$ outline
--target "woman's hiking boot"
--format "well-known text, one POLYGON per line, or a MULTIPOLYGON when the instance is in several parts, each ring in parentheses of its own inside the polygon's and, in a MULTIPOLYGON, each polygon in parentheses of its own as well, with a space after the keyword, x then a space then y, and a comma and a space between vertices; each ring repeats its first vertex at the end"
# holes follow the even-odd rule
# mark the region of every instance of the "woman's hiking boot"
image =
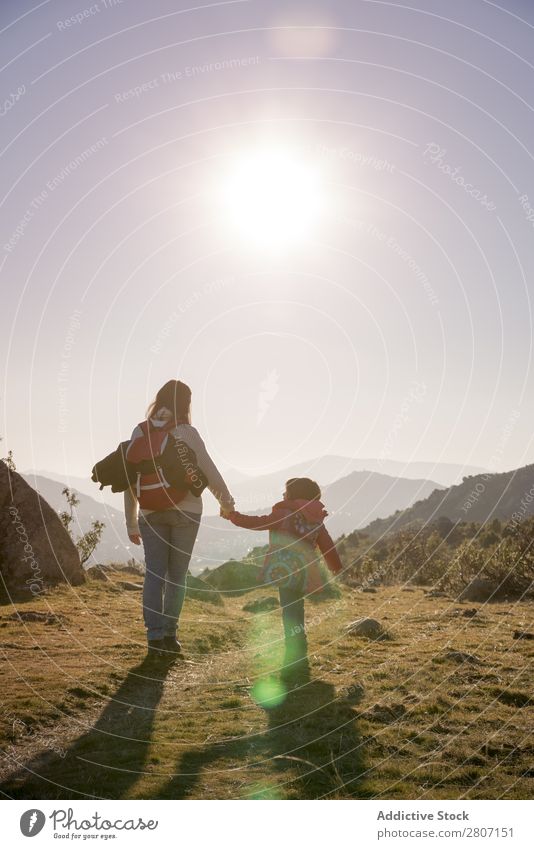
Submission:
POLYGON ((182 655, 182 647, 180 643, 177 639, 175 635, 166 635, 163 640, 163 649, 165 653, 172 655, 182 655))
POLYGON ((165 643, 164 639, 148 639, 148 657, 152 660, 157 660, 165 657, 165 643))

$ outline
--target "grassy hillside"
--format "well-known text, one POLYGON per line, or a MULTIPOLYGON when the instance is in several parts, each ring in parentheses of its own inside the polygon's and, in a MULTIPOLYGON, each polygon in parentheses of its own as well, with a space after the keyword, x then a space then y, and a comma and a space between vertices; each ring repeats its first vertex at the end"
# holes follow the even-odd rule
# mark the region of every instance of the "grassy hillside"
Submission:
POLYGON ((375 538, 413 524, 424 525, 444 516, 454 522, 468 521, 480 523, 485 523, 495 518, 502 520, 510 519, 515 513, 519 513, 521 519, 534 515, 534 465, 528 465, 509 472, 494 474, 485 473, 480 475, 465 477, 462 483, 443 490, 435 490, 429 497, 418 501, 409 508, 397 511, 386 519, 377 519, 368 524, 364 530, 371 536, 375 538))
POLYGON ((182 636, 186 659, 154 670, 146 665, 137 575, 116 571, 108 581, 91 581, 81 588, 60 588, 41 598, 0 609, 0 643, 4 660, 0 670, 0 727, 4 756, 0 776, 3 797, 38 798, 532 798, 534 791, 531 684, 534 642, 512 636, 532 626, 532 603, 520 602, 465 606, 445 597, 431 598, 423 588, 392 586, 366 593, 344 588, 341 598, 308 606, 311 681, 288 691, 279 676, 281 626, 279 609, 252 614, 242 608, 273 593, 260 588, 240 597, 226 597, 220 606, 190 598, 185 604, 182 636), (344 626, 362 615, 379 619, 389 638, 375 642, 346 634, 344 626))

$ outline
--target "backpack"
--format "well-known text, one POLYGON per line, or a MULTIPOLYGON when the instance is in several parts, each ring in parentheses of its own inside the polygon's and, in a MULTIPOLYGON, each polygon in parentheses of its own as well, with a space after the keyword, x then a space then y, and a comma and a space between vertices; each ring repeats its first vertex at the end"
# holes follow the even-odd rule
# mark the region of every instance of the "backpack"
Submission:
POLYGON ((148 420, 139 424, 142 434, 131 441, 126 450, 126 460, 133 467, 135 474, 134 483, 139 504, 142 509, 153 510, 171 509, 182 501, 188 491, 199 497, 207 485, 207 479, 198 467, 195 453, 184 441, 177 438, 170 432, 175 426, 175 422, 160 428, 153 427, 148 420))
POLYGON ((310 566, 310 553, 315 547, 322 524, 309 519, 304 512, 298 510, 286 516, 280 526, 271 532, 270 547, 264 564, 260 572, 260 582, 293 590, 302 590, 307 581, 307 577, 310 566))
POLYGON ((136 480, 136 472, 134 467, 126 458, 126 451, 129 445, 129 440, 119 444, 116 450, 108 455, 103 459, 93 466, 91 477, 93 481, 100 484, 100 491, 106 486, 111 486, 112 492, 123 492, 129 488, 136 480))
POLYGON ((302 589, 305 579, 306 562, 302 556, 286 546, 269 553, 266 563, 261 571, 260 583, 275 586, 293 590, 302 589))

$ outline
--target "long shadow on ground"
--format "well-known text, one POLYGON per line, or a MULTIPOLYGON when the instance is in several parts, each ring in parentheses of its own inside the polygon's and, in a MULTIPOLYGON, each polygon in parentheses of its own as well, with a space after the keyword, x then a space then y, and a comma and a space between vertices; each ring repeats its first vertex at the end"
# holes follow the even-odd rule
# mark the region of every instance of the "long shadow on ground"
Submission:
POLYGON ((74 741, 65 754, 60 748, 65 743, 58 739, 56 748, 60 753, 47 749, 22 766, 0 785, 0 795, 10 798, 32 799, 49 798, 126 798, 145 766, 157 708, 162 695, 166 677, 171 665, 165 665, 157 669, 146 660, 133 668, 110 699, 93 727, 74 741))
POLYGON ((232 787, 231 798, 270 798, 303 799, 326 797, 342 798, 366 796, 359 777, 364 771, 361 742, 356 726, 354 709, 347 700, 336 698, 334 685, 321 680, 312 680, 288 692, 281 704, 265 709, 268 722, 267 730, 238 740, 224 741, 185 752, 178 763, 176 774, 160 791, 159 798, 202 798, 202 786, 226 784, 226 791, 220 796, 228 799, 228 784, 232 787))

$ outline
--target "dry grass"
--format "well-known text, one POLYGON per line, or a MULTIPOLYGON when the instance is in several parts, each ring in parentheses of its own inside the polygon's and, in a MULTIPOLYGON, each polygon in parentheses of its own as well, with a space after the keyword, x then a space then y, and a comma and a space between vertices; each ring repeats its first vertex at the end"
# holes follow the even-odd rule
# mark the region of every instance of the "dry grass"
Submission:
POLYGON ((244 597, 226 599, 223 607, 187 600, 181 629, 187 660, 153 669, 146 665, 140 593, 117 587, 124 574, 116 573, 112 583, 92 582, 81 588, 61 588, 40 599, 16 605, 19 612, 36 611, 56 614, 45 621, 11 618, 15 607, 0 607, 0 645, 5 659, 0 672, 0 724, 3 754, 0 789, 5 797, 28 798, 427 798, 532 798, 534 791, 531 671, 534 642, 513 639, 513 632, 532 629, 532 603, 479 605, 474 617, 462 613, 473 606, 427 597, 423 589, 406 592, 391 586, 372 595, 344 591, 343 599, 308 605, 311 681, 287 689, 280 679, 281 629, 279 609, 254 615, 241 610, 244 604, 262 596, 261 589, 244 597), (344 635, 344 625, 362 615, 376 618, 392 633, 392 640, 372 642, 344 635))

